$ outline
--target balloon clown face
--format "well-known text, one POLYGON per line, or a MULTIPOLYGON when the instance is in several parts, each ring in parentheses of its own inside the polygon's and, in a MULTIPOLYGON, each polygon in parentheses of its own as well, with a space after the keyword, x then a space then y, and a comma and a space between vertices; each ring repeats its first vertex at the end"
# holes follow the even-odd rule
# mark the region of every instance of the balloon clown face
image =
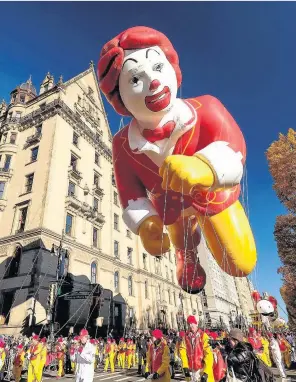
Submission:
POLYGON ((257 304, 257 311, 263 315, 265 316, 269 316, 273 315, 274 311, 275 311, 274 307, 270 301, 266 300, 260 300, 257 304))
POLYGON ((122 70, 119 77, 119 90, 122 101, 131 114, 138 119, 154 118, 155 114, 164 115, 174 104, 177 94, 177 81, 174 69, 159 46, 153 47, 144 49, 128 50, 124 51, 124 60, 122 70))

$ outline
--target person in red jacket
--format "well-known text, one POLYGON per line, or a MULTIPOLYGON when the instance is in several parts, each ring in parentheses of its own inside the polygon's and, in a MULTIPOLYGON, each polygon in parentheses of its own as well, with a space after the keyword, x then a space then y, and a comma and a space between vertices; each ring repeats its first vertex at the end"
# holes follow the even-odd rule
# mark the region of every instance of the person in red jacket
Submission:
POLYGON ((254 349, 255 354, 260 355, 263 351, 263 345, 260 338, 257 333, 256 329, 252 327, 250 327, 249 330, 248 342, 252 345, 253 351, 254 349))
POLYGON ((63 338, 59 337, 61 338, 58 338, 56 346, 56 354, 58 362, 58 370, 57 379, 59 379, 65 375, 64 367, 65 349, 63 338))
POLYGON ((151 378, 156 379, 161 382, 170 382, 171 378, 169 367, 170 359, 169 349, 164 338, 163 333, 160 329, 156 329, 152 332, 152 336, 153 344, 149 348, 147 354, 146 369, 145 378, 151 378))
POLYGON ((224 105, 215 97, 206 95, 185 99, 177 99, 177 90, 183 81, 177 53, 168 38, 160 32, 147 27, 133 27, 121 33, 105 44, 101 52, 98 68, 99 85, 109 102, 119 114, 132 117, 131 122, 117 133, 113 140, 113 162, 116 182, 123 211, 123 219, 130 230, 140 237, 146 251, 155 256, 161 255, 169 250, 171 242, 176 249, 177 265, 177 278, 182 289, 190 293, 198 293, 205 285, 206 275, 197 258, 197 248, 201 239, 201 229, 218 264, 223 270, 233 276, 246 276, 252 271, 256 263, 256 247, 248 220, 239 201, 240 187, 246 155, 245 140, 239 127, 224 105), (164 233, 165 225, 169 235, 164 233))

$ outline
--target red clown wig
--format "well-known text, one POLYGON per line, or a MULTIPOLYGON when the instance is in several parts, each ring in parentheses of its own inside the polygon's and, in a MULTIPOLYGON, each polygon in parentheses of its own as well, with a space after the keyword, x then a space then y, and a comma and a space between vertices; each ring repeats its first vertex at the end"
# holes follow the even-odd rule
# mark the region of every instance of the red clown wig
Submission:
POLYGON ((124 105, 121 98, 119 90, 119 77, 124 60, 124 50, 142 49, 153 46, 157 46, 161 48, 169 62, 173 67, 176 75, 178 87, 179 87, 182 81, 182 76, 179 64, 179 59, 177 54, 168 38, 162 33, 151 28, 140 26, 130 28, 116 36, 112 40, 105 44, 101 52, 98 64, 98 70, 99 84, 102 91, 117 113, 127 117, 131 115, 124 105))

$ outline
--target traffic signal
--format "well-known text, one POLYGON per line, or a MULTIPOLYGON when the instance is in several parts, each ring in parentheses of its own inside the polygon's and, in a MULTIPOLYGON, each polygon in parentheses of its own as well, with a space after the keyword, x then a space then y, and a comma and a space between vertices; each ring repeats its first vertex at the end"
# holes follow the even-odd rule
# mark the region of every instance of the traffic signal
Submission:
POLYGON ((47 304, 50 308, 53 307, 55 300, 57 296, 57 283, 51 283, 49 286, 49 291, 48 295, 47 304))

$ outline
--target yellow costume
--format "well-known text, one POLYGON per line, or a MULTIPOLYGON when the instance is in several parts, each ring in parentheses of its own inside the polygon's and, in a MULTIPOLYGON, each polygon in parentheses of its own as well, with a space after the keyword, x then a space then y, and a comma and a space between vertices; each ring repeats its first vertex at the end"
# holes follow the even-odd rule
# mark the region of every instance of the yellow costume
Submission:
POLYGON ((270 358, 269 346, 269 342, 266 338, 262 337, 261 336, 261 340, 260 338, 263 348, 263 349, 262 353, 258 353, 257 355, 260 360, 269 367, 273 366, 270 358))
POLYGON ((168 346, 161 341, 157 346, 153 345, 150 346, 147 355, 146 372, 152 374, 157 373, 161 377, 156 381, 163 382, 167 382, 171 381, 171 377, 169 367, 170 361, 170 357, 169 350, 168 346))
MULTIPOLYGON (((4 370, 4 366, 6 357, 6 353, 4 347, 3 348, 1 346, 0 351, 0 372, 1 372, 3 368, 4 370)), ((4 346, 4 344, 2 345, 4 346)))
POLYGON ((107 371, 110 363, 110 367, 112 374, 115 370, 115 366, 114 364, 115 356, 115 348, 114 344, 111 343, 111 341, 106 343, 104 350, 104 353, 106 357, 104 370, 107 371))
POLYGON ((122 368, 123 370, 125 367, 126 350, 127 346, 123 339, 121 339, 118 346, 118 367, 122 368))
POLYGON ((28 351, 29 362, 28 369, 28 373, 27 382, 39 382, 41 381, 40 376, 40 360, 42 347, 43 346, 39 343, 35 345, 31 345, 28 351))
POLYGON ((203 356, 202 362, 204 366, 200 369, 201 371, 201 375, 205 372, 208 376, 207 382, 214 382, 213 367, 214 358, 213 357, 213 353, 211 347, 209 343, 209 336, 205 333, 198 329, 197 333, 190 333, 185 336, 180 344, 179 351, 183 369, 186 368, 190 370, 197 369, 198 371, 197 365, 199 364, 197 348, 198 340, 200 343, 202 348, 203 356), (192 338, 194 338, 195 346, 192 346, 192 338))
POLYGON ((126 349, 127 365, 128 369, 131 369, 132 365, 133 357, 133 344, 129 341, 128 340, 126 349))
POLYGON ((14 370, 12 370, 15 381, 16 382, 20 382, 21 378, 22 368, 23 370, 23 365, 25 357, 25 353, 23 350, 20 352, 18 352, 14 360, 13 369, 14 370))
POLYGON ((57 375, 58 377, 62 377, 65 375, 64 368, 64 364, 65 348, 61 340, 58 340, 58 344, 56 345, 56 349, 58 364, 58 371, 57 375))
POLYGON ((132 344, 133 350, 132 356, 133 362, 133 367, 137 366, 136 365, 136 344, 132 344))

